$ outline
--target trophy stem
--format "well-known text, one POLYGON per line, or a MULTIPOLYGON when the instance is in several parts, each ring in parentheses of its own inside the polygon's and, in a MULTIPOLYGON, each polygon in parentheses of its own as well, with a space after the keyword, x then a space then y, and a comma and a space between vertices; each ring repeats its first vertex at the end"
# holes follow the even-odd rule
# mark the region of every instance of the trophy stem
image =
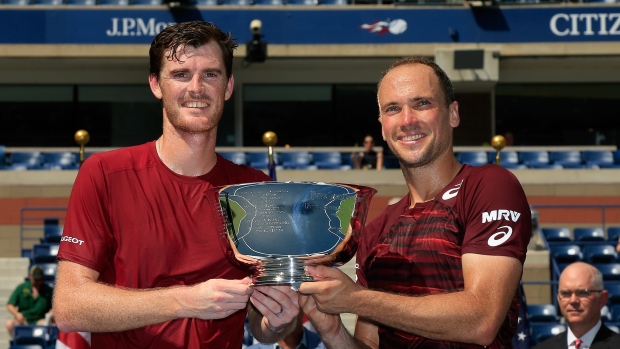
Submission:
POLYGON ((305 259, 297 257, 281 257, 279 258, 271 258, 261 259, 255 267, 253 282, 256 285, 263 285, 286 284, 298 285, 304 282, 310 282, 315 281, 313 277, 305 274, 304 263, 305 259))

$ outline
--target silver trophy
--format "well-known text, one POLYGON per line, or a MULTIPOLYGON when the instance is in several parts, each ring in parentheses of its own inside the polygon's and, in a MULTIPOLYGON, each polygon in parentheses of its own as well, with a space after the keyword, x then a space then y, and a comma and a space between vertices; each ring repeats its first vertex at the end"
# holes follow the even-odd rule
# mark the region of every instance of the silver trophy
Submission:
POLYGON ((304 272, 305 264, 316 264, 341 265, 349 261, 355 254, 360 236, 362 232, 371 199, 377 193, 374 188, 349 184, 310 182, 259 182, 224 186, 211 189, 206 193, 218 221, 218 236, 228 258, 235 265, 249 269, 253 277, 253 283, 257 285, 290 284, 295 289, 303 282, 315 280, 304 272))

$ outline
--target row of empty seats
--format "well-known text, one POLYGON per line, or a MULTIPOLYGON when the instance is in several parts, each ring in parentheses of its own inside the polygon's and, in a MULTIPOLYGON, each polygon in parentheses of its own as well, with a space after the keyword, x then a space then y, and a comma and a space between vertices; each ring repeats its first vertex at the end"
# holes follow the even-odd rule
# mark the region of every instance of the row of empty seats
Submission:
POLYGON ((75 169, 79 169, 79 157, 78 153, 68 152, 49 152, 29 151, 5 153, 4 149, 0 149, 0 170, 52 170, 75 169))
POLYGON ((568 227, 542 227, 541 231, 546 242, 550 245, 554 244, 575 242, 579 243, 596 242, 603 242, 607 241, 616 244, 620 238, 620 226, 608 226, 605 231, 602 227, 596 226, 584 226, 573 228, 572 232, 568 227))
MULTIPOLYGON (((274 153, 274 161, 277 168, 288 169, 333 169, 346 170, 352 168, 350 153, 341 153, 337 151, 323 152, 311 152, 302 151, 300 152, 286 152, 274 153)), ((258 169, 267 169, 269 164, 268 154, 264 152, 219 152, 222 156, 237 164, 245 164, 258 169)))
MULTIPOLYGON (((501 165, 506 168, 515 169, 545 169, 588 168, 592 169, 605 168, 620 168, 620 151, 612 151, 505 151, 501 152, 501 165)), ((0 146, 0 170, 59 170, 68 169, 73 170, 79 168, 79 154, 75 152, 53 152, 25 151, 6 153, 4 147, 0 146)), ((286 169, 352 169, 350 153, 342 153, 337 151, 325 152, 290 151, 275 153, 276 166, 286 169)), ((266 152, 239 152, 220 152, 222 156, 238 164, 246 164, 259 169, 266 169, 268 165, 268 156, 266 152)), ((478 151, 460 152, 455 155, 458 161, 462 163, 477 166, 491 163, 495 163, 496 152, 478 151)), ((399 163, 394 155, 385 155, 384 160, 384 169, 399 169, 399 163)))
MULTIPOLYGON (((554 151, 515 151, 505 150, 500 153, 501 157, 501 165, 506 168, 515 169, 562 169, 567 168, 571 169, 586 168, 594 169, 599 168, 620 168, 620 150, 613 151, 607 150, 594 150, 580 151, 576 150, 554 151)), ((496 152, 478 151, 464 151, 456 154, 457 159, 462 163, 478 166, 490 163, 495 163, 496 152)))
POLYGON ((574 262, 581 261, 592 264, 600 270, 603 276, 606 281, 620 281, 620 254, 616 251, 616 247, 620 238, 620 226, 611 226, 606 229, 606 233, 602 227, 575 227, 572 231, 565 227, 545 227, 541 228, 541 232, 546 245, 549 251, 553 270, 553 275, 558 276, 567 265, 574 262))

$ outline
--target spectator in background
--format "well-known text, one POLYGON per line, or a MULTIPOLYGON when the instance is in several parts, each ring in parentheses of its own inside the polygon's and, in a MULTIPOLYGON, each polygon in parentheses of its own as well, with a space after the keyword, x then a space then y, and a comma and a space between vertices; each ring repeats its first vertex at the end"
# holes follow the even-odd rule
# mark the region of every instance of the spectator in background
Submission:
POLYGON ((516 330, 519 302, 517 289, 522 273, 531 231, 531 214, 524 191, 516 177, 509 171, 497 165, 471 166, 458 163, 453 152, 453 129, 460 124, 459 108, 448 76, 434 61, 423 57, 410 57, 395 61, 382 78, 378 87, 378 103, 383 138, 399 161, 409 191, 399 202, 388 207, 366 227, 360 239, 356 255, 357 283, 339 269, 322 266, 307 266, 306 270, 316 281, 302 283, 299 290, 303 311, 316 328, 326 346, 333 349, 374 348, 390 349, 413 348, 510 348, 516 330), (358 314, 354 335, 346 330, 340 318, 341 313, 358 314), (497 212, 511 212, 504 215, 497 212))
POLYGON ((8 311, 15 317, 6 321, 6 327, 12 339, 14 327, 18 325, 32 324, 47 325, 46 319, 46 315, 51 313, 53 288, 52 288, 44 282, 44 274, 42 268, 36 264, 29 269, 29 279, 16 287, 8 300, 7 307, 8 311))
POLYGON ((367 135, 364 139, 363 146, 364 144, 364 151, 351 153, 351 157, 354 169, 374 169, 381 170, 383 167, 383 152, 377 152, 372 148, 375 146, 375 142, 373 136, 367 135))
POLYGON ((248 182, 267 181, 272 179, 261 171, 232 163, 215 152, 218 123, 222 116, 225 102, 233 93, 233 52, 237 44, 230 34, 225 33, 212 23, 193 21, 174 24, 162 30, 151 43, 149 85, 154 96, 161 101, 163 133, 159 139, 144 144, 91 155, 83 164, 74 183, 69 201, 63 235, 72 237, 60 242, 54 309, 59 330, 65 332, 91 332, 92 348, 196 348, 239 349, 242 343, 244 319, 249 311, 250 329, 255 337, 265 342, 280 340, 292 330, 299 310, 297 293, 288 286, 251 286, 250 271, 238 268, 229 261, 221 245, 218 228, 221 223, 204 193, 212 187, 248 182))
POLYGON ((510 131, 508 131, 504 133, 504 136, 506 143, 505 145, 508 146, 513 146, 515 141, 514 134, 510 131))
POLYGON ((536 345, 533 349, 615 349, 620 348, 620 335, 609 329, 601 320, 601 309, 606 305, 608 298, 608 291, 604 289, 603 276, 595 267, 583 262, 575 262, 566 267, 560 276, 557 296, 560 310, 568 326, 567 330, 536 345))

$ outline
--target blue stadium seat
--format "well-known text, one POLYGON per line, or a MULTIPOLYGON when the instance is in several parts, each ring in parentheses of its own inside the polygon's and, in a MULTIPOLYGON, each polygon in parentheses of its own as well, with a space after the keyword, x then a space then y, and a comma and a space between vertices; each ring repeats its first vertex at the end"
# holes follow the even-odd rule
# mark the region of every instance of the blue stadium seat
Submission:
POLYGON ((36 151, 25 151, 23 152, 14 152, 10 153, 9 158, 9 164, 14 166, 15 165, 24 165, 29 169, 33 169, 42 168, 43 162, 43 156, 40 152, 36 151))
POLYGON ((28 5, 30 4, 30 0, 2 0, 2 2, 0 3, 7 5, 16 5, 23 6, 28 5))
POLYGON ((603 275, 604 281, 620 281, 620 263, 598 263, 592 265, 597 268, 603 275))
POLYGON ((608 241, 616 243, 620 240, 620 226, 615 226, 611 227, 608 227, 607 229, 607 233, 608 241))
POLYGON ((461 163, 476 166, 484 165, 489 163, 487 152, 483 151, 466 151, 457 153, 457 160, 461 163))
POLYGON ((69 5, 89 6, 93 6, 96 5, 96 0, 64 0, 64 4, 69 5))
POLYGON ((534 163, 530 165, 529 164, 528 168, 533 169, 546 169, 561 170, 565 168, 562 165, 558 164, 536 164, 534 163))
POLYGON ((601 166, 606 165, 613 166, 614 162, 613 155, 611 151, 603 151, 601 150, 597 151, 591 150, 589 151, 583 151, 582 156, 583 160, 586 165, 594 165, 601 166))
POLYGON ((262 6, 282 6, 283 4, 282 0, 253 0, 253 5, 262 6))
POLYGON ((61 238, 62 238, 63 226, 55 225, 44 225, 44 235, 41 242, 46 243, 59 243, 61 238))
POLYGON ((566 331, 566 325, 558 323, 530 323, 530 328, 532 335, 533 344, 537 344, 547 339, 565 331, 566 331))
POLYGON ((15 165, 10 165, 0 166, 0 170, 15 171, 25 171, 29 169, 29 168, 27 165, 23 164, 13 164, 15 165))
POLYGON ((572 241, 571 234, 569 229, 564 227, 551 227, 549 228, 541 228, 542 233, 544 237, 549 243, 558 242, 563 242, 572 241))
POLYGON ((62 5, 62 0, 31 0, 30 4, 33 5, 50 5, 54 6, 58 5, 62 5))
POLYGON ((348 1, 346 0, 318 0, 318 4, 321 5, 348 5, 348 1))
POLYGON ((247 164, 246 154, 243 152, 221 152, 220 155, 238 165, 247 164))
POLYGON ((518 154, 520 163, 521 163, 529 167, 541 166, 545 166, 550 165, 549 153, 546 151, 520 151, 518 154))
POLYGON ((159 6, 163 5, 163 0, 129 0, 130 5, 147 6, 159 6))
MULTIPOLYGON (((129 4, 129 0, 97 0, 97 5, 100 6, 128 6, 129 4)), ((79 161, 79 156, 78 159, 79 161)))
POLYGON ((0 166, 3 166, 7 164, 6 159, 6 148, 4 145, 0 145, 0 166))
POLYGON ((288 5, 297 5, 314 6, 319 4, 318 0, 287 0, 286 3, 288 5))
MULTIPOLYGON (((247 163, 252 167, 258 169, 268 169, 269 163, 269 157, 267 152, 247 152, 247 163)), ((277 166, 279 164, 278 160, 280 156, 276 153, 274 153, 274 161, 277 166)))
POLYGON ((591 264, 602 263, 611 263, 618 262, 618 255, 614 246, 607 244, 598 244, 594 245, 585 245, 582 251, 584 261, 591 264))
POLYGON ((606 240, 606 238, 603 229, 599 227, 575 227, 573 230, 573 239, 575 242, 598 241, 602 242, 606 240))
POLYGON ((279 160, 281 164, 284 169, 316 169, 316 167, 312 165, 313 157, 309 152, 304 151, 300 152, 279 152, 279 160))
POLYGON ((52 153, 43 153, 43 166, 47 168, 54 169, 78 169, 79 165, 78 160, 75 153, 69 152, 56 152, 52 153))
POLYGON ((558 263, 571 263, 583 260, 583 256, 581 248, 579 245, 570 244, 562 245, 554 245, 550 246, 550 254, 554 260, 558 263))
POLYGON ((384 158, 384 164, 383 168, 386 169, 400 169, 400 164, 396 156, 392 155, 385 155, 384 158))
POLYGON ((10 346, 9 349, 47 349, 38 344, 14 344, 10 346))
POLYGON ((314 164, 318 169, 338 169, 336 170, 344 169, 348 169, 352 168, 348 165, 343 165, 343 156, 340 152, 336 151, 329 151, 327 152, 314 152, 312 153, 314 164))
POLYGON ((614 163, 618 165, 620 165, 620 149, 616 150, 612 153, 613 155, 614 163))
POLYGON ((50 344, 49 342, 50 338, 49 334, 49 330, 47 326, 27 325, 18 325, 14 327, 13 345, 20 345, 35 344, 45 348, 50 344))
POLYGON ((252 0, 224 0, 223 3, 223 5, 236 6, 247 6, 252 5, 252 0))
MULTIPOLYGON (((608 292, 609 296, 607 304, 611 307, 613 312, 613 307, 617 305, 620 307, 620 287, 620 283, 607 283, 606 285, 605 283, 605 288, 608 292)), ((620 316, 620 313, 619 313, 618 315, 620 316)), ((618 310, 620 311, 620 308, 618 310)))
POLYGON ((56 263, 56 258, 58 251, 59 244, 51 243, 41 243, 33 245, 32 250, 32 263, 36 264, 43 263, 56 263))
POLYGON ((527 304, 527 315, 530 322, 555 322, 559 321, 559 318, 556 306, 552 304, 527 304))
POLYGON ((620 304, 613 304, 615 305, 611 305, 610 310, 611 317, 610 321, 615 322, 620 322, 620 304))
MULTIPOLYGON (((520 163, 517 151, 501 151, 500 154, 501 166, 507 168, 524 168, 527 166, 520 166, 519 167, 520 163)), ((494 164, 496 163, 496 152, 487 152, 488 162, 494 164)))
POLYGON ((582 157, 580 151, 572 150, 574 151, 550 151, 549 154, 550 160, 552 164, 557 164, 561 165, 565 168, 582 168, 583 166, 582 161, 582 157))
POLYGON ((610 330, 616 333, 619 333, 620 335, 620 322, 607 322, 606 325, 610 330))
POLYGON ((609 322, 612 320, 612 316, 610 308, 606 305, 604 305, 601 309, 600 311, 601 319, 604 322, 609 322))
POLYGON ((37 264, 42 268, 45 282, 52 285, 54 284, 57 273, 57 269, 58 265, 57 263, 39 263, 41 264, 37 264))
POLYGON ((190 0, 189 3, 190 5, 197 6, 218 6, 221 4, 221 0, 190 0))

